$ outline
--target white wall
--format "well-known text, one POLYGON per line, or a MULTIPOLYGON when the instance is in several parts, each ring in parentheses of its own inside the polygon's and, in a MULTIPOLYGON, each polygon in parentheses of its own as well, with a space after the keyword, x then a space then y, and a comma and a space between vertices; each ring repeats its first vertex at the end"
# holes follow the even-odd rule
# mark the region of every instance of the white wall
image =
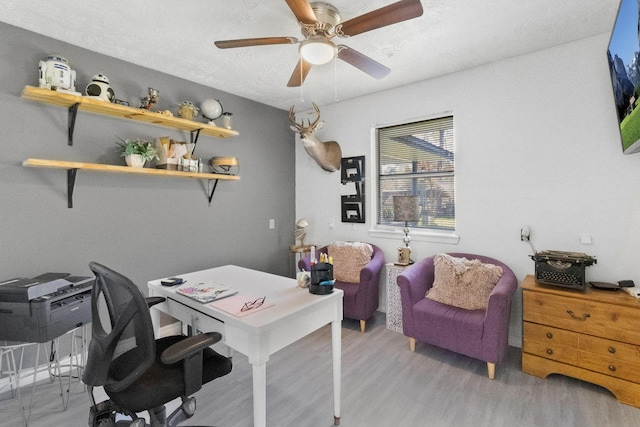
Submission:
MULTIPOLYGON (((344 157, 367 155, 367 177, 372 177, 371 150, 371 128, 376 125, 400 122, 448 111, 453 111, 456 143, 456 232, 461 237, 457 245, 412 241, 413 258, 418 259, 440 252, 460 252, 479 253, 500 259, 511 267, 520 281, 534 270, 530 247, 519 239, 521 226, 531 227, 532 242, 538 250, 563 250, 583 252, 597 257, 599 263, 587 268, 587 280, 614 281, 631 278, 640 284, 640 273, 636 259, 640 249, 640 229, 634 220, 640 210, 640 155, 622 155, 610 84, 606 53, 609 34, 602 35, 396 89, 323 107, 322 116, 326 123, 318 135, 325 140, 335 139, 341 144, 344 157), (592 245, 580 244, 582 234, 592 236, 592 245)), ((366 224, 340 223, 339 173, 329 174, 319 169, 298 143, 296 150, 296 217, 309 219, 307 243, 326 244, 334 240, 361 240, 376 244, 384 250, 388 262, 393 261, 401 239, 400 231, 395 239, 374 238, 367 232, 376 222, 368 202, 366 224), (333 229, 327 225, 330 219, 336 220, 333 229)), ((519 291, 512 306, 511 345, 520 346, 522 309, 519 291)), ((385 292, 381 296, 381 310, 385 309, 385 292)), ((367 191, 371 195, 369 181, 367 191)))

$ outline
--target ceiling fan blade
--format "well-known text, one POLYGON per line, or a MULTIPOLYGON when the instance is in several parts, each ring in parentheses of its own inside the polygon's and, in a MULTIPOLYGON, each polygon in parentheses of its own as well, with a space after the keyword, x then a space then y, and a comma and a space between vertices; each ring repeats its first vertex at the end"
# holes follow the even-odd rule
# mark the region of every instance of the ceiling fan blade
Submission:
POLYGON ((309 72, 312 66, 312 64, 308 62, 301 58, 300 58, 293 72, 287 85, 289 87, 297 87, 301 86, 309 72))
POLYGON ((317 20, 316 16, 312 9, 307 0, 285 0, 291 10, 296 17, 298 21, 307 24, 316 24, 317 20))
POLYGON ((377 79, 381 79, 390 73, 390 69, 382 64, 351 48, 344 45, 338 45, 338 58, 359 69, 369 75, 377 79))
POLYGON ((341 25, 342 31, 346 36, 353 36, 368 31, 418 17, 423 14, 423 9, 420 0, 402 0, 397 2, 346 21, 341 25))
POLYGON ((213 42, 217 47, 221 49, 244 47, 259 46, 265 45, 286 44, 293 44, 298 43, 298 39, 294 37, 266 37, 262 38, 253 38, 245 39, 225 40, 213 42))

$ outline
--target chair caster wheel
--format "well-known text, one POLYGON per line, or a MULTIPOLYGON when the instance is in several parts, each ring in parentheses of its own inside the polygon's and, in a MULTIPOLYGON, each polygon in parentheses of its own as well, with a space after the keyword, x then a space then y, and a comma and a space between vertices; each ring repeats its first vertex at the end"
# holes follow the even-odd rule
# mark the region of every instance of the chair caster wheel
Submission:
POLYGON ((187 418, 191 418, 194 414, 196 410, 196 400, 193 396, 189 398, 184 398, 182 403, 181 408, 187 418))

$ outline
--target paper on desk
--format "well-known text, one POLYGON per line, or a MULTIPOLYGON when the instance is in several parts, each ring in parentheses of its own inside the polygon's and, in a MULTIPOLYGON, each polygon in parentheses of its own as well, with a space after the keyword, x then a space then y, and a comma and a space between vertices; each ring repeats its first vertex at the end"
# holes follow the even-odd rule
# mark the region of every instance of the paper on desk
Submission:
POLYGON ((250 296, 245 294, 237 294, 227 298, 215 301, 208 304, 211 307, 222 310, 237 317, 243 317, 258 312, 275 305, 274 303, 269 303, 267 299, 260 307, 254 308, 244 311, 242 311, 243 306, 248 302, 255 301, 261 297, 250 296))
POLYGON ((237 293, 239 290, 214 282, 206 282, 208 283, 187 284, 182 285, 175 290, 177 292, 200 302, 205 303, 229 297, 237 293))

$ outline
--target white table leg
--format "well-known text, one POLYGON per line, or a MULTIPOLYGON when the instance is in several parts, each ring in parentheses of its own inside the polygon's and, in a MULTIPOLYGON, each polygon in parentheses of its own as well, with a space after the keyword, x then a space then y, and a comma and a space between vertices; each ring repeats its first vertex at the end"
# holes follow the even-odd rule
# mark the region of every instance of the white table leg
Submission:
POLYGON ((252 365, 253 371, 253 400, 254 422, 254 427, 266 427, 266 363, 252 365))
POLYGON ((340 425, 340 408, 341 386, 341 321, 334 321, 331 323, 332 333, 332 345, 333 367, 334 397, 334 425, 340 425))
POLYGON ((155 307, 151 307, 150 311, 151 321, 152 319, 153 328, 156 340, 158 337, 159 339, 160 327, 160 310, 155 307))

